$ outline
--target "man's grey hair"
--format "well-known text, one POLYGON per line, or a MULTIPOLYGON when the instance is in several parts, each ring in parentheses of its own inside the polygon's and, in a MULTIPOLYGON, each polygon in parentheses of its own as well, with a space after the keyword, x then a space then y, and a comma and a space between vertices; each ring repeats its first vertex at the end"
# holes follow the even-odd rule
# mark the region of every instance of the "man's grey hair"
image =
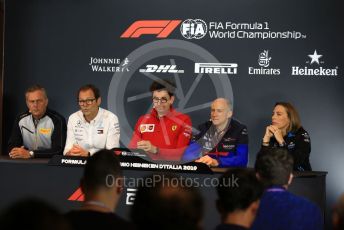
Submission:
POLYGON ((46 91, 44 87, 38 84, 36 84, 34 85, 29 87, 25 92, 25 96, 26 100, 27 98, 28 93, 31 93, 37 91, 42 91, 46 99, 48 98, 46 91))
POLYGON ((221 100, 223 100, 227 106, 229 110, 229 111, 233 111, 233 107, 231 101, 229 99, 225 98, 218 98, 214 100, 213 103, 216 101, 221 100))

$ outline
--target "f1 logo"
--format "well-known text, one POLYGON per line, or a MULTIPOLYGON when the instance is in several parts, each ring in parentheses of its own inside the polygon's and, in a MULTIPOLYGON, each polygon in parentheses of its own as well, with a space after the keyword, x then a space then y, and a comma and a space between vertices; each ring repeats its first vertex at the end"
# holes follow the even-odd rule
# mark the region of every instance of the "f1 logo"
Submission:
POLYGON ((128 188, 127 191, 126 201, 126 205, 133 205, 135 198, 137 190, 138 189, 128 188))
POLYGON ((70 201, 84 201, 84 195, 80 187, 67 199, 70 201))
POLYGON ((181 20, 141 20, 133 23, 121 36, 121 38, 138 38, 142 35, 147 34, 156 34, 158 39, 159 38, 166 38, 181 22, 181 20))

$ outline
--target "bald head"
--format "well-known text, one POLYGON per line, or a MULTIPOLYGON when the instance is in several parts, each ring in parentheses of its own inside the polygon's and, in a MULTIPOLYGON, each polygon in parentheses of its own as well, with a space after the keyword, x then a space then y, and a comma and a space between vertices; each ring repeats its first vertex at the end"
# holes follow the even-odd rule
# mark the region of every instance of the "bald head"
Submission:
POLYGON ((233 114, 232 109, 231 103, 227 99, 223 98, 216 98, 211 105, 211 112, 210 114, 211 120, 213 124, 218 130, 222 130, 227 126, 228 120, 228 119, 232 117, 233 114))
POLYGON ((232 111, 232 106, 229 100, 225 98, 219 98, 215 99, 212 103, 212 107, 215 104, 220 105, 225 108, 229 110, 230 111, 232 111))
POLYGON ((219 98, 215 100, 214 100, 211 106, 211 119, 213 124, 217 129, 221 130, 226 127, 227 123, 228 123, 228 119, 232 117, 232 108, 231 104, 228 99, 223 98, 219 98))

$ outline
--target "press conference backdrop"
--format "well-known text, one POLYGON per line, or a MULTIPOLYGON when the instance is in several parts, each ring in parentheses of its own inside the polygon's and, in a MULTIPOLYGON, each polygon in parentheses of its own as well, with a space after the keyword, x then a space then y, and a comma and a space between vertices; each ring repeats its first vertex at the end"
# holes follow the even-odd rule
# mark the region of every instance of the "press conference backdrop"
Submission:
MULTIPOLYGON (((127 146, 138 117, 151 109, 151 96, 148 89, 154 79, 173 79, 177 86, 175 108, 190 115, 194 127, 208 119, 210 102, 217 97, 225 97, 233 101, 235 117, 249 127, 249 166, 253 165, 256 153, 259 149, 265 126, 269 124, 274 103, 278 101, 288 101, 295 105, 300 114, 303 126, 310 133, 312 144, 311 163, 315 171, 328 171, 327 199, 329 207, 344 189, 343 146, 344 109, 343 104, 344 89, 343 70, 344 36, 340 0, 277 1, 269 0, 254 0, 236 1, 230 0, 208 1, 199 0, 177 1, 153 0, 146 1, 82 0, 18 0, 5 2, 4 85, 4 112, 3 143, 8 141, 15 115, 25 109, 24 91, 30 85, 38 83, 46 87, 49 98, 49 106, 67 117, 79 108, 76 102, 76 91, 83 84, 92 83, 100 87, 103 107, 112 111, 119 117, 121 128, 121 146, 127 146)), ((2 153, 7 154, 5 143, 2 153)))

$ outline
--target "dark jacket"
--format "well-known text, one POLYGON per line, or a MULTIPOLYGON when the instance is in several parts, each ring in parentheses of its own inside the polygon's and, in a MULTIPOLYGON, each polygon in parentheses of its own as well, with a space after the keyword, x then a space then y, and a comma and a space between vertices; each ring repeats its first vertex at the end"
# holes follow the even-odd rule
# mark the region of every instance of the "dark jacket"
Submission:
POLYGON ((248 137, 247 130, 246 126, 242 124, 238 121, 234 119, 231 119, 228 128, 226 132, 218 143, 214 143, 214 127, 211 121, 206 122, 199 126, 200 134, 195 135, 190 145, 184 154, 183 160, 193 160, 205 155, 208 155, 219 162, 219 167, 246 167, 248 162, 248 137))
POLYGON ((21 114, 16 118, 8 145, 8 153, 15 147, 19 147, 24 146, 26 149, 34 152, 34 158, 47 158, 57 154, 62 154, 64 147, 66 139, 66 123, 65 118, 53 110, 47 109, 45 115, 35 123, 33 117, 29 111, 21 114))
POLYGON ((280 146, 279 144, 275 138, 271 138, 270 141, 269 146, 262 146, 261 151, 263 151, 268 148, 283 148, 287 149, 289 153, 293 156, 294 162, 294 170, 299 171, 312 171, 309 159, 311 150, 311 146, 309 134, 302 128, 304 127, 300 127, 296 132, 288 132, 286 136, 284 136, 285 144, 286 145, 280 146))

